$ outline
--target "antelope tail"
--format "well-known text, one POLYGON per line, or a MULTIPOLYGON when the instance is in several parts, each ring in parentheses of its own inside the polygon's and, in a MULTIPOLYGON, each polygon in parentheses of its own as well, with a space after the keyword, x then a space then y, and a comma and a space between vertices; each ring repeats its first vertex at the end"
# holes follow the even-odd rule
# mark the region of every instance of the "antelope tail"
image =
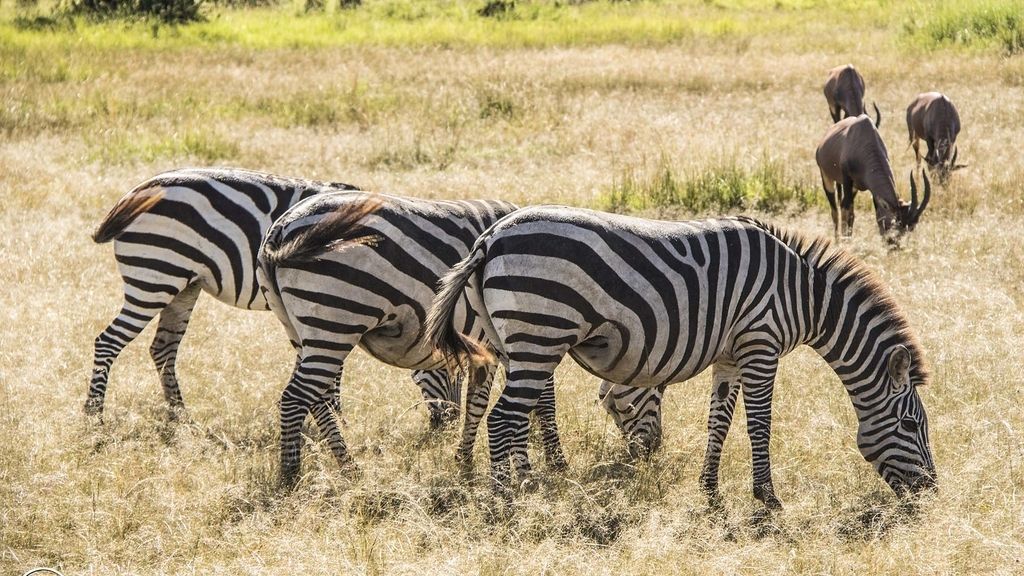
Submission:
POLYGON ((106 216, 91 236, 94 242, 102 244, 115 239, 124 232, 127 227, 140 215, 148 211, 160 201, 165 195, 164 190, 152 187, 133 190, 119 200, 106 216))
POLYGON ((494 355, 485 345, 458 332, 453 325, 457 306, 467 287, 468 283, 486 258, 482 244, 479 240, 471 253, 441 278, 438 289, 425 322, 424 332, 433 349, 437 351, 449 366, 458 371, 494 362, 494 355))

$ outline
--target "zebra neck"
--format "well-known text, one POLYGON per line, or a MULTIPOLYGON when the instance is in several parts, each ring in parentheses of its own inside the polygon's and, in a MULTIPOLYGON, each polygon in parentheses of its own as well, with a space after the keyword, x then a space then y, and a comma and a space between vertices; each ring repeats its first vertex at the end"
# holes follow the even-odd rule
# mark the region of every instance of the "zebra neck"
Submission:
POLYGON ((906 324, 891 299, 872 278, 859 273, 832 270, 825 274, 826 282, 819 301, 815 303, 819 313, 817 333, 808 343, 828 364, 844 384, 859 414, 866 406, 862 401, 869 401, 885 381, 886 363, 889 354, 896 345, 903 345, 917 351, 916 345, 908 335, 906 324))

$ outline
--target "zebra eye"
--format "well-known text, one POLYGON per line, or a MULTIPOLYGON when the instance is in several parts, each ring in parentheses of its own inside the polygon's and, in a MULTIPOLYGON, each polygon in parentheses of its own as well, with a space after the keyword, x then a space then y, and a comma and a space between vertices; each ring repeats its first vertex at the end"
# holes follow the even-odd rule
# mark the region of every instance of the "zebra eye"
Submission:
POLYGON ((919 429, 918 423, 911 418, 903 418, 901 421, 901 426, 907 431, 913 433, 917 433, 919 429))

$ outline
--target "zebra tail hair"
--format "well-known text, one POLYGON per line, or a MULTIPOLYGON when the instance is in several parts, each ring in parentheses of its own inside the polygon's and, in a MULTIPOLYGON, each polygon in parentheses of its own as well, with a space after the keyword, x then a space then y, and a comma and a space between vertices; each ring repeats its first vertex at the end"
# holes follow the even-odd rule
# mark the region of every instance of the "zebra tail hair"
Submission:
POLYGON ((308 262, 327 252, 340 250, 357 245, 373 245, 379 240, 379 236, 362 232, 361 220, 377 211, 383 204, 382 200, 372 195, 364 200, 356 202, 349 202, 325 216, 315 224, 302 229, 285 242, 277 243, 278 238, 268 238, 261 250, 261 259, 270 265, 275 266, 287 263, 308 262))
POLYGON ((157 189, 153 193, 154 187, 134 189, 119 200, 92 234, 93 241, 102 244, 115 239, 140 215, 148 211, 164 197, 165 193, 164 189, 157 189))
MULTIPOLYGON (((479 239, 471 254, 457 264, 441 278, 438 289, 425 322, 424 332, 433 349, 441 356, 449 367, 457 372, 467 371, 472 367, 495 363, 495 356, 486 345, 457 331, 454 326, 454 318, 457 306, 471 277, 485 260, 485 253, 479 239)), ((478 313, 485 314, 481 309, 478 313)))

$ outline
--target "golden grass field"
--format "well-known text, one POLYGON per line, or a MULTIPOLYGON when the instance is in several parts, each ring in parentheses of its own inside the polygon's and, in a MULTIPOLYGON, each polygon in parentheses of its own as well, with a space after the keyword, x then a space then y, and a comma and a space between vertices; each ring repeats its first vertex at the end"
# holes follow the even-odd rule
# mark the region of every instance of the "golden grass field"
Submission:
MULTIPOLYGON (((9 2, 0 9, 0 311, 0 575, 46 565, 70 574, 927 574, 1023 574, 1024 565, 1024 164, 1019 144, 1024 113, 1024 59, 992 45, 920 43, 906 27, 929 18, 929 4, 847 3, 826 9, 814 2, 678 2, 552 8, 533 21, 543 31, 558 14, 581 31, 547 38, 524 20, 471 25, 465 35, 430 36, 453 16, 383 20, 379 31, 333 38, 349 15, 299 15, 294 8, 215 11, 211 22, 174 29, 80 22, 73 28, 27 32, 11 23, 18 14, 9 2), (940 90, 957 104, 963 121, 959 160, 971 165, 934 193, 931 207, 901 252, 887 252, 873 227, 869 194, 861 193, 855 237, 845 245, 881 274, 908 315, 926 350, 935 380, 923 391, 940 488, 912 517, 900 514, 893 495, 856 450, 856 419, 837 377, 806 347, 784 359, 777 382, 772 453, 782 512, 762 523, 750 487, 750 455, 740 410, 721 466, 725 513, 710 513, 696 485, 706 438, 708 375, 668 389, 663 448, 650 463, 631 464, 613 422, 596 405, 596 380, 568 361, 558 374, 558 416, 570 468, 566 474, 545 474, 541 453, 533 452, 541 489, 518 497, 512 517, 491 515, 484 442, 477 442, 475 481, 460 481, 454 459, 458 433, 426 434, 426 413, 408 375, 357 352, 347 366, 343 392, 345 433, 362 472, 342 475, 324 445, 307 442, 300 486, 290 495, 276 492, 277 402, 292 365, 292 351, 273 314, 242 312, 202 297, 178 359, 190 424, 170 425, 148 350, 152 326, 114 363, 104 422, 97 426, 82 415, 95 337, 118 311, 122 293, 110 245, 94 245, 88 236, 115 200, 136 183, 162 170, 191 165, 232 165, 429 198, 498 197, 522 203, 561 203, 602 208, 616 181, 668 164, 683 175, 730 163, 750 170, 773 161, 815 196, 810 208, 753 214, 813 234, 832 234, 812 152, 830 122, 821 87, 829 67, 856 63, 883 115, 881 128, 904 198, 913 157, 906 144, 905 107, 918 92, 940 90), (585 35, 595 21, 604 35, 585 35)), ((678 207, 648 207, 644 216, 694 217, 678 207)))

